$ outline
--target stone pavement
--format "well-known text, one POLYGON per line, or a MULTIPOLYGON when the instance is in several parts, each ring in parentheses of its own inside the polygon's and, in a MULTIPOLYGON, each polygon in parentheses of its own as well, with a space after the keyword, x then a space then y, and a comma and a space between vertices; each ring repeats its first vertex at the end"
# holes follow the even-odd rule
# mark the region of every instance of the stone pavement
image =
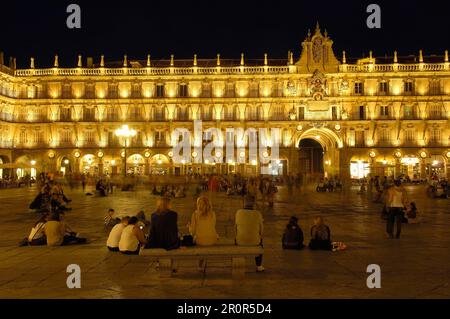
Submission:
MULTIPOLYGON (((178 273, 172 279, 159 279, 151 260, 137 256, 124 256, 118 253, 110 253, 105 246, 107 234, 103 226, 103 215, 110 206, 119 211, 136 212, 142 208, 149 217, 156 201, 149 191, 142 190, 126 193, 118 192, 107 198, 84 196, 80 190, 66 191, 73 200, 73 211, 66 214, 66 220, 77 231, 91 240, 90 245, 52 248, 44 247, 18 247, 17 243, 28 234, 36 216, 28 211, 28 206, 35 194, 35 189, 16 189, 0 190, 0 298, 450 298, 450 201, 427 199, 424 186, 412 186, 407 188, 411 198, 415 200, 424 219, 421 224, 405 225, 401 240, 386 240, 384 222, 380 218, 381 205, 371 203, 365 195, 357 195, 355 191, 346 196, 342 194, 320 194, 310 191, 290 195, 281 187, 273 210, 264 209, 265 227, 265 273, 256 273, 253 262, 249 261, 245 280, 236 282, 231 277, 231 268, 217 262, 209 262, 206 274, 198 273, 195 262, 182 262, 178 273), (345 252, 282 251, 280 243, 281 234, 291 214, 297 214, 307 241, 313 217, 321 213, 332 230, 332 240, 345 242, 349 247, 345 252), (66 267, 70 264, 79 264, 82 271, 82 289, 67 289, 66 284, 66 267), (370 290, 366 285, 368 264, 380 264, 382 273, 382 288, 370 290)), ((230 199, 222 194, 213 194, 212 198, 218 221, 218 232, 221 237, 233 238, 234 212, 243 204, 239 198, 230 199)), ((192 197, 182 200, 174 200, 174 208, 179 214, 180 232, 186 232, 186 226, 195 205, 192 197)))

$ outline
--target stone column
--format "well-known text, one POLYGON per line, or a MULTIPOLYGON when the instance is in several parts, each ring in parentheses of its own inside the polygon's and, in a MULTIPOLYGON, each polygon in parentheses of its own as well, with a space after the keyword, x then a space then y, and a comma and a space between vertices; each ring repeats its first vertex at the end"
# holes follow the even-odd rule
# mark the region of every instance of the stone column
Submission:
POLYGON ((347 193, 350 191, 351 186, 350 165, 350 161, 351 157, 350 150, 346 147, 343 148, 339 150, 339 175, 344 187, 344 192, 347 193))
POLYGON ((147 157, 145 160, 145 170, 144 174, 148 176, 149 174, 150 176, 150 161, 147 157))
POLYGON ((104 174, 104 167, 103 158, 99 158, 98 163, 98 168, 99 176, 103 176, 104 174))
POLYGON ((426 169, 425 159, 420 159, 420 177, 422 178, 426 178, 426 171, 425 167, 426 169))
POLYGON ((401 164, 400 159, 396 158, 395 161, 395 168, 394 177, 397 178, 400 176, 401 170, 401 164))

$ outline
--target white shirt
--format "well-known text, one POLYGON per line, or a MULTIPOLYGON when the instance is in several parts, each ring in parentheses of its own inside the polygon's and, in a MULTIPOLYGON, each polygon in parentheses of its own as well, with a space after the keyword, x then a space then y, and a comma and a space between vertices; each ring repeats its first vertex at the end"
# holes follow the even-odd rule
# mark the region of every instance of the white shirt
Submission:
POLYGON ((125 224, 119 223, 120 224, 116 224, 112 229, 107 240, 107 247, 114 248, 120 247, 119 246, 119 244, 121 237, 123 231, 126 226, 125 224))
POLYGON ((123 252, 124 251, 131 251, 133 252, 137 250, 139 245, 139 242, 136 236, 133 232, 135 225, 128 225, 123 229, 119 243, 119 250, 123 252))

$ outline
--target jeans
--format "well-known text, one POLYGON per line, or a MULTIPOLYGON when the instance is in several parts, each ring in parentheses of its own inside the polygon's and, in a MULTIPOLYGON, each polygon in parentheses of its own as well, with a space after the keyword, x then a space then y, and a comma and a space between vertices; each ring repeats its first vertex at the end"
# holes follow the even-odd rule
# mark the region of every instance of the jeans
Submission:
POLYGON ((396 236, 396 238, 399 238, 401 233, 401 229, 403 216, 404 215, 403 208, 397 207, 390 207, 387 222, 387 232, 392 238, 393 236, 394 226, 395 222, 397 223, 396 236))

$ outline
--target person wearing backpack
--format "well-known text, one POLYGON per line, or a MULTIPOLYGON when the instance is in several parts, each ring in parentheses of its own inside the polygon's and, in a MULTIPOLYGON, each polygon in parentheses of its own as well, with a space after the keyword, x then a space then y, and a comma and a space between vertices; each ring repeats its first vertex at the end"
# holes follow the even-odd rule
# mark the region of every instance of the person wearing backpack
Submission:
POLYGON ((303 245, 304 237, 303 232, 298 224, 298 218, 294 216, 292 216, 289 221, 283 234, 282 241, 282 245, 283 249, 286 249, 299 250, 304 248, 304 243, 303 245))
POLYGON ((324 221, 322 217, 319 216, 314 219, 314 225, 311 229, 311 240, 308 247, 312 250, 327 250, 331 251, 333 249, 331 241, 331 235, 330 228, 324 224, 324 221))

